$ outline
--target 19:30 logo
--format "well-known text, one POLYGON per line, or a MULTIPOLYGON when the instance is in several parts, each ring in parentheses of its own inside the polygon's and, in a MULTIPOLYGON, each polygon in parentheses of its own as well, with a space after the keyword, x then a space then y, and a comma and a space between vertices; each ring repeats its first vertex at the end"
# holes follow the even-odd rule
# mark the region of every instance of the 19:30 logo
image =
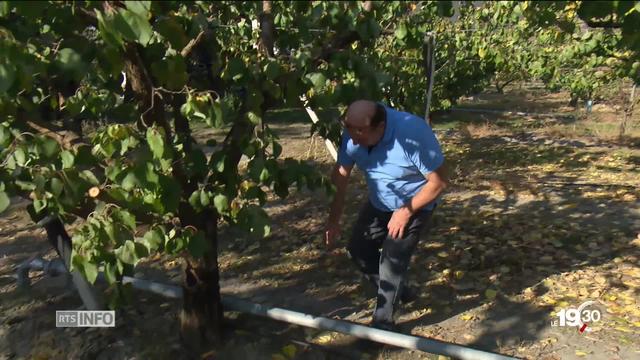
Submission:
POLYGON ((559 319, 552 321, 551 325, 563 327, 568 326, 577 326, 580 333, 589 332, 593 329, 588 328, 589 324, 597 322, 601 320, 601 312, 597 309, 589 309, 588 307, 596 303, 595 301, 588 301, 581 304, 577 309, 575 308, 561 309, 557 314, 559 319))

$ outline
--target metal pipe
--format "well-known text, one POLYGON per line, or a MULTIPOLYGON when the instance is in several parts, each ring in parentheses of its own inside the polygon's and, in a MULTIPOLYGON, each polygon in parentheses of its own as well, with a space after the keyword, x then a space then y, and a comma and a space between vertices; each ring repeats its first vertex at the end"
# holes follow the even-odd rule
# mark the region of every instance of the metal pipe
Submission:
POLYGON ((458 107, 452 107, 451 110, 454 111, 468 112, 483 113, 490 113, 510 115, 527 116, 534 116, 557 117, 574 118, 575 116, 570 114, 550 113, 538 113, 515 111, 506 110, 490 109, 464 108, 458 107))
MULTIPOLYGON (((311 328, 334 331, 377 342, 413 350, 419 350, 434 354, 439 354, 458 358, 464 360, 505 360, 514 358, 445 342, 373 328, 345 321, 316 316, 279 308, 252 303, 226 294, 222 299, 223 306, 227 309, 265 317, 311 328)), ((183 291, 180 286, 164 284, 127 276, 122 279, 123 284, 131 284, 134 288, 155 293, 168 298, 178 299, 183 297, 183 291)), ((18 282, 29 283, 28 270, 41 270, 50 275, 57 275, 67 270, 62 261, 47 261, 40 258, 28 260, 19 266, 17 273, 18 282)), ((101 272, 98 277, 103 278, 104 276, 101 272)))
POLYGON ((127 276, 123 276, 122 283, 126 284, 130 283, 134 288, 155 293, 163 296, 169 298, 179 299, 183 297, 183 291, 180 286, 163 284, 137 278, 127 276))
POLYGON ((49 261, 39 257, 35 258, 31 258, 19 265, 16 271, 16 278, 19 286, 29 286, 30 284, 29 272, 32 270, 39 271, 43 271, 46 275, 54 277, 68 272, 61 259, 57 258, 49 261))
MULTIPOLYGON (((506 360, 515 358, 431 339, 377 329, 345 321, 319 317, 294 311, 257 304, 232 296, 224 295, 222 299, 223 306, 227 309, 265 317, 311 328, 334 331, 377 342, 413 350, 419 350, 434 354, 440 354, 466 360, 506 360)), ((181 298, 183 294, 181 286, 167 285, 125 276, 122 283, 131 283, 134 288, 153 292, 171 298, 181 298)))

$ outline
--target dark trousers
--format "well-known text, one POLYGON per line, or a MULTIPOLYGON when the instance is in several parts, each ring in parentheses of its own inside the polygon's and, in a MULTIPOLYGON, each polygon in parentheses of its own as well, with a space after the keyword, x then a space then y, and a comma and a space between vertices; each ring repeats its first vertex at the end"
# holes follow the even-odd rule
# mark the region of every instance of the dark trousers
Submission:
POLYGON ((350 256, 368 280, 373 282, 378 289, 376 308, 373 317, 373 324, 393 323, 394 306, 397 302, 405 275, 413 253, 420 238, 420 233, 424 225, 428 223, 433 211, 420 211, 412 216, 406 228, 402 239, 394 239, 388 236, 387 225, 393 213, 378 210, 368 201, 360 212, 358 219, 354 226, 352 236, 347 249, 350 256))

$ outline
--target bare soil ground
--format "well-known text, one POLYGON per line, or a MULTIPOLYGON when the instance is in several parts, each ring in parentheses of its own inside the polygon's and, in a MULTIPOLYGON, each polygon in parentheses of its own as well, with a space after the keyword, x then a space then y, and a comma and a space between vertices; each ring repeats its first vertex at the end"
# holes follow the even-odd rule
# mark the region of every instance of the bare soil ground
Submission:
MULTIPOLYGON (((435 121, 453 182, 435 216, 431 230, 424 234, 411 267, 410 282, 420 290, 417 299, 399 309, 398 322, 404 332, 528 359, 632 359, 640 357, 640 168, 640 149, 601 138, 552 133, 548 129, 562 122, 559 118, 453 112, 435 121), (582 335, 576 327, 551 327, 559 309, 575 308, 589 300, 597 302, 590 308, 600 310, 602 320, 590 323, 582 335)), ((27 290, 15 287, 14 267, 38 252, 53 257, 42 230, 19 231, 31 223, 21 202, 0 217, 0 359, 181 359, 177 318, 180 302, 136 291, 133 304, 119 313, 116 329, 55 329, 54 310, 78 309, 83 304, 62 278, 48 278, 33 272, 32 287, 27 290)), ((367 324, 375 302, 342 249, 335 256, 324 252, 322 238, 328 199, 320 192, 300 191, 283 201, 272 196, 266 208, 273 220, 272 235, 255 242, 230 229, 223 230, 220 257, 223 292, 264 304, 367 324)), ((228 333, 225 346, 209 355, 218 359, 437 359, 436 355, 387 347, 380 349, 358 347, 352 337, 295 326, 228 311, 228 333)), ((299 120, 272 123, 281 138, 285 157, 305 159, 327 173, 332 161, 321 139, 309 137, 309 120, 298 113, 299 120)), ((531 94, 513 90, 504 95, 483 94, 462 104, 469 107, 506 108, 522 111, 569 114, 573 109, 563 107, 569 100, 562 94, 531 94)), ((138 267, 140 276, 168 283, 180 281, 180 260, 153 256, 138 267)), ((351 186, 344 224, 343 246, 360 205, 366 200, 366 186, 358 172, 351 186)), ((219 136, 218 132, 199 131, 199 139, 219 136)))

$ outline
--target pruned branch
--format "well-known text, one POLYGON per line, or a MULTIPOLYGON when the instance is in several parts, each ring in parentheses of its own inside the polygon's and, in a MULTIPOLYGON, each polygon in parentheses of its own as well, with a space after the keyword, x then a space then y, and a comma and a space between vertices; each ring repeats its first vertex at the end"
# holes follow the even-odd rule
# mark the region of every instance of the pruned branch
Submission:
POLYGON ((58 142, 62 148, 70 148, 81 141, 81 137, 72 131, 66 130, 54 124, 37 120, 22 119, 22 121, 31 131, 40 135, 46 136, 51 138, 58 142))
POLYGON ((584 21, 589 27, 594 28, 621 28, 622 24, 618 22, 615 22, 611 20, 607 21, 602 21, 584 20, 584 21))
POLYGON ((197 38, 192 39, 181 51, 181 53, 182 57, 186 59, 197 46, 203 42, 205 38, 207 38, 210 32, 208 31, 202 31, 195 37, 197 38))

